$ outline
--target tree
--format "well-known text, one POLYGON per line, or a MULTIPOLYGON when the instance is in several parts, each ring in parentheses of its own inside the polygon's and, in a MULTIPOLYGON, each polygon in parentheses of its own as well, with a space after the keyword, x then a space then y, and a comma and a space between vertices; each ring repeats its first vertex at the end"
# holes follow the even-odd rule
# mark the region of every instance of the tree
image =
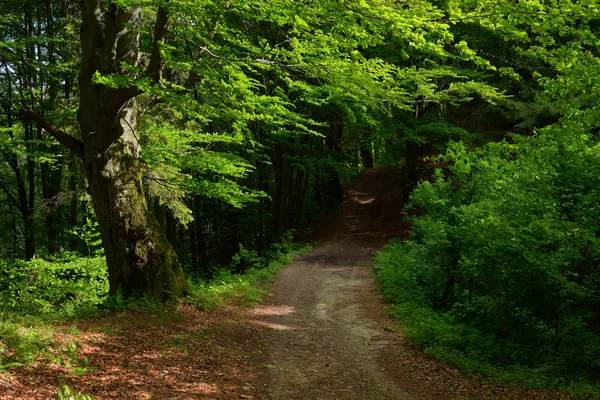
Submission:
MULTIPOLYGON (((79 80, 80 103, 78 116, 82 142, 55 127, 24 103, 22 112, 82 159, 102 237, 109 270, 110 293, 121 290, 125 296, 140 296, 144 294, 161 301, 172 295, 181 296, 187 291, 187 284, 175 252, 160 229, 147 203, 142 185, 143 167, 139 134, 140 107, 136 97, 142 93, 136 87, 112 87, 100 84, 94 78, 99 74, 105 77, 115 73, 127 78, 133 76, 131 69, 139 68, 140 50, 141 8, 133 6, 120 7, 117 3, 100 0, 83 0, 81 4, 82 25, 81 30, 82 59, 79 80)), ((146 73, 157 84, 161 81, 162 61, 160 48, 167 31, 168 18, 164 9, 159 8, 156 19, 152 54, 146 73)))
POLYGON ((126 296, 148 295, 156 299, 183 294, 187 288, 175 252, 164 236, 180 243, 179 254, 198 269, 200 260, 227 263, 242 241, 251 241, 262 250, 265 241, 275 240, 287 229, 296 227, 312 210, 302 201, 307 197, 328 211, 340 202, 347 163, 360 164, 358 146, 367 165, 376 163, 368 158, 373 139, 369 131, 387 125, 390 134, 401 137, 402 133, 393 131, 408 110, 432 104, 468 101, 471 95, 498 97, 496 89, 451 67, 437 65, 454 59, 486 70, 490 63, 472 53, 464 42, 455 45, 442 11, 424 0, 402 5, 395 2, 322 2, 198 1, 171 0, 141 5, 133 1, 86 0, 81 3, 81 64, 79 78, 79 115, 80 140, 51 124, 36 108, 24 103, 23 113, 82 159, 105 248, 112 294, 120 287, 126 296), (241 238, 237 227, 243 219, 235 209, 266 194, 272 197, 258 200, 258 229, 251 226, 243 234, 255 234, 255 239, 241 238), (213 220, 202 225, 202 220, 186 229, 174 227, 172 215, 185 224, 194 217, 201 218, 203 205, 191 197, 210 198, 213 220), (203 250, 205 231, 213 230, 213 257, 203 250), (144 184, 156 205, 149 208, 144 184), (161 224, 155 221, 153 210, 160 216, 161 224), (142 159, 142 145, 148 145, 142 159))

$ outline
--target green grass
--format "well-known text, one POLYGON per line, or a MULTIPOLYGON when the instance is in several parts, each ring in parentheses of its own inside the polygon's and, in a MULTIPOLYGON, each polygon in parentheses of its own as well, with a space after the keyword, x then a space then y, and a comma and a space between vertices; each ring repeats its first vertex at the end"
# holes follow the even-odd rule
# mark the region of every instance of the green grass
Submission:
POLYGON ((22 366, 30 364, 37 360, 40 355, 52 345, 52 339, 55 329, 49 321, 42 318, 38 318, 29 316, 21 316, 17 314, 5 312, 0 318, 0 372, 12 367, 22 366))

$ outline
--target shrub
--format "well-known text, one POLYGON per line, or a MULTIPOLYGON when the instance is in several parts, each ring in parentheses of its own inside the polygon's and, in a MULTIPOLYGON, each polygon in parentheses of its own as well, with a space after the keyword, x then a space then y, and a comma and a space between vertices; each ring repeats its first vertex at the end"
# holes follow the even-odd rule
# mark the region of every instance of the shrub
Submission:
MULTIPOLYGON (((391 242, 378 257, 376 267, 379 284, 386 298, 396 305, 394 314, 406 323, 407 335, 414 343, 441 358, 482 371, 502 376, 508 371, 517 371, 530 384, 568 387, 567 382, 600 379, 600 291, 598 226, 600 221, 600 146, 587 136, 552 129, 534 138, 489 144, 481 150, 469 153, 461 143, 452 144, 444 159, 450 163, 446 171, 438 170, 432 182, 423 182, 414 190, 408 208, 420 211, 413 219, 413 232, 409 243, 391 242)), ((512 374, 512 380, 518 380, 518 375, 512 374)))
POLYGON ((106 264, 104 257, 80 258, 63 262, 57 261, 34 260, 27 262, 0 262, 0 295, 6 307, 24 314, 45 314, 50 313, 71 316, 94 308, 106 298, 108 291, 108 282, 106 264))
POLYGON ((282 267, 293 261, 294 257, 307 251, 308 247, 292 243, 292 232, 287 232, 280 243, 273 244, 265 257, 260 257, 254 252, 249 251, 240 246, 241 251, 234 259, 233 264, 227 268, 216 269, 212 279, 208 281, 191 276, 189 280, 192 292, 188 299, 192 303, 204 309, 209 309, 226 305, 229 301, 234 300, 241 304, 252 305, 267 293, 260 283, 270 278, 282 267), (235 273, 241 270, 246 271, 242 273, 235 273), (242 264, 246 268, 239 268, 242 264))

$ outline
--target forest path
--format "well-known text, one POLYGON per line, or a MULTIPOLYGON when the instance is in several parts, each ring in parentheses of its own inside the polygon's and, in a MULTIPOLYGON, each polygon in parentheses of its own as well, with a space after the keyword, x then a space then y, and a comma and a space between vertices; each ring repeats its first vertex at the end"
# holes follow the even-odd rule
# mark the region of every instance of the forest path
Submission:
POLYGON ((385 314, 382 300, 375 290, 372 274, 372 259, 376 251, 392 237, 408 237, 408 225, 401 220, 402 198, 400 184, 401 170, 395 167, 385 167, 368 171, 346 187, 345 203, 318 226, 310 240, 319 243, 311 252, 302 256, 280 272, 269 299, 258 307, 246 312, 249 324, 261 330, 251 341, 260 356, 252 361, 262 366, 264 372, 258 382, 253 382, 253 396, 243 397, 270 400, 304 399, 313 400, 478 399, 568 399, 568 395, 492 383, 476 377, 467 377, 459 371, 430 358, 412 348, 403 336, 397 324, 385 314))
MULTIPOLYGON (((567 395, 506 386, 469 377, 413 349, 406 341, 394 321, 383 314, 383 303, 374 289, 370 266, 373 254, 391 237, 408 235, 400 216, 402 198, 399 188, 400 169, 389 167, 369 171, 347 186, 345 203, 318 226, 311 240, 320 240, 320 244, 279 273, 270 298, 256 308, 234 304, 206 312, 184 302, 162 309, 123 310, 79 322, 67 321, 53 327, 53 346, 41 354, 39 361, 29 366, 12 368, 0 375, 0 400, 45 400, 54 398, 59 387, 67 385, 76 391, 93 395, 95 400, 134 399, 215 399, 311 400, 480 399, 573 399, 567 395), (74 343, 76 347, 74 354, 66 351, 74 343), (87 360, 83 367, 78 360, 87 360)), ((4 339, 0 331, 0 351, 4 339)))
POLYGON ((384 359, 400 350, 400 336, 389 329, 387 320, 382 314, 381 301, 373 291, 373 284, 370 272, 374 253, 392 236, 401 236, 403 223, 399 220, 402 196, 398 191, 399 169, 388 167, 369 171, 350 184, 346 191, 346 200, 341 207, 316 228, 318 238, 326 238, 309 253, 299 258, 281 272, 268 302, 251 312, 257 324, 273 329, 260 340, 265 353, 264 366, 268 368, 265 385, 257 397, 268 399, 413 399, 401 382, 391 374, 384 359))

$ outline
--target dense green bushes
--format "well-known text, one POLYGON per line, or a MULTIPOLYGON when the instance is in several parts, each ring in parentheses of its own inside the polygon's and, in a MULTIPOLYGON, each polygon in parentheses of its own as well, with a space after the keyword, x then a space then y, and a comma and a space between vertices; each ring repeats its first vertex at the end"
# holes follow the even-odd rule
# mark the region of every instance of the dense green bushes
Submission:
MULTIPOLYGON (((54 261, 41 260, 7 262, 0 260, 0 303, 3 307, 2 312, 15 312, 21 315, 46 315, 54 317, 75 317, 95 311, 98 307, 123 309, 130 306, 118 291, 114 296, 108 296, 108 283, 106 262, 104 257, 91 257, 85 258, 75 255, 66 255, 54 261)), ((304 251, 304 247, 294 243, 292 231, 283 235, 280 242, 272 244, 262 257, 255 251, 246 249, 242 245, 229 266, 212 268, 212 276, 208 281, 189 273, 188 278, 193 289, 191 301, 199 304, 203 307, 212 307, 237 294, 248 300, 262 292, 257 283, 273 274, 280 267, 287 264, 300 252, 304 251)), ((148 303, 148 299, 141 299, 137 305, 148 303)))
POLYGON ((229 267, 215 270, 211 279, 207 281, 193 276, 188 278, 193 293, 188 297, 188 301, 203 309, 210 309, 226 305, 229 301, 234 300, 238 303, 245 304, 254 304, 267 293, 261 282, 268 280, 282 267, 292 262, 294 257, 307 251, 310 247, 293 242, 292 232, 288 232, 281 237, 281 242, 272 244, 264 256, 260 257, 255 251, 249 250, 240 245, 240 251, 234 257, 229 267))
POLYGON ((395 313, 407 323, 407 335, 420 346, 441 357, 463 364, 468 356, 468 367, 497 376, 513 371, 511 381, 521 375, 527 384, 567 388, 567 382, 584 379, 593 381, 600 379, 600 250, 597 236, 600 224, 600 147, 591 136, 556 126, 531 139, 514 138, 513 143, 494 143, 474 152, 468 152, 462 144, 453 144, 445 157, 449 164, 447 171, 437 170, 432 182, 422 182, 412 195, 409 207, 417 210, 419 215, 413 219, 413 234, 410 243, 392 242, 378 258, 376 264, 380 285, 387 298, 396 304, 395 313))
POLYGON ((0 300, 6 309, 17 311, 23 314, 46 314, 51 313, 69 317, 94 308, 106 299, 108 292, 108 284, 106 264, 104 257, 84 258, 77 256, 63 258, 55 262, 38 259, 40 260, 10 262, 0 261, 0 300))

